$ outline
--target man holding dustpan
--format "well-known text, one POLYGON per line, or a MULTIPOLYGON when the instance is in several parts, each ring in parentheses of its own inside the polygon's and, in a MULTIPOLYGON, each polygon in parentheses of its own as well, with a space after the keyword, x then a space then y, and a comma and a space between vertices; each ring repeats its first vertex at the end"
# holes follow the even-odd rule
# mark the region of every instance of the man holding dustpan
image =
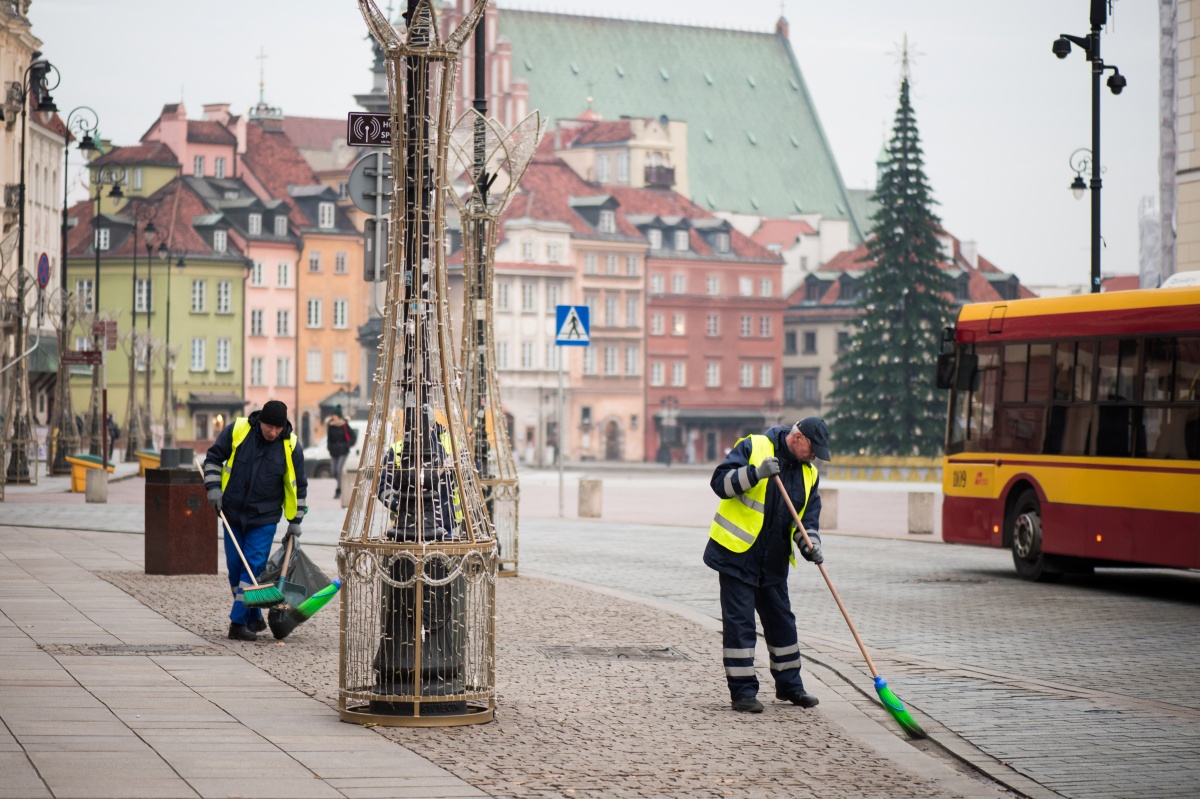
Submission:
POLYGON ((811 549, 798 541, 801 554, 808 562, 823 563, 818 530, 821 507, 815 459, 830 460, 827 425, 819 417, 807 417, 790 426, 776 425, 762 434, 741 438, 714 472, 710 485, 722 500, 710 528, 704 563, 719 572, 723 633, 723 658, 733 710, 759 714, 765 709, 757 697, 759 686, 754 665, 756 639, 755 612, 762 622, 777 698, 808 709, 818 704, 818 698, 804 690, 796 626, 787 587, 789 562, 794 565, 793 538, 797 531, 793 515, 779 489, 781 480, 812 541, 811 549))
POLYGON ((272 400, 248 417, 240 417, 223 429, 207 453, 204 465, 204 479, 209 501, 219 516, 223 512, 231 528, 226 534, 225 553, 233 600, 228 638, 253 642, 266 626, 260 609, 247 607, 243 600, 243 592, 256 584, 255 577, 263 571, 280 516, 288 519, 287 537, 299 538, 306 509, 307 485, 302 449, 287 417, 287 407, 283 402, 272 400), (252 573, 248 573, 229 536, 240 544, 252 573))

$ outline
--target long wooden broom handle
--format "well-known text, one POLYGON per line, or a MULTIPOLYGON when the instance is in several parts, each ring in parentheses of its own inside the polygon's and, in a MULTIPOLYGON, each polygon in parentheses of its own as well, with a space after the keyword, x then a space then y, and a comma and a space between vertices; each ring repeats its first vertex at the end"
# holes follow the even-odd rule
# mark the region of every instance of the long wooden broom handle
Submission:
MULTIPOLYGON (((861 652, 873 677, 879 677, 879 673, 876 669, 859 634, 829 576, 823 564, 819 562, 817 566, 848 626, 861 652)), ((781 494, 796 523, 807 547, 812 548, 812 543, 780 477, 777 473, 774 478, 781 494)))
MULTIPOLYGON (((241 560, 252 583, 251 590, 256 590, 262 587, 257 581, 239 544, 236 539, 231 526, 224 515, 223 511, 217 511, 221 521, 224 523, 228 537, 232 541, 237 552, 241 560)), ((194 457, 193 462, 200 472, 203 480, 203 467, 198 457, 194 457)))

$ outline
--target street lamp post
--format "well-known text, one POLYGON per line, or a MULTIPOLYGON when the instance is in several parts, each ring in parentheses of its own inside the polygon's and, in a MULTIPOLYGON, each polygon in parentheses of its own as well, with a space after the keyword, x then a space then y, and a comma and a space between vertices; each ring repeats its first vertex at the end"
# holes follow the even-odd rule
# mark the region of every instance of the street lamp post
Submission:
POLYGON ((152 231, 148 225, 146 232, 145 246, 147 265, 146 292, 146 330, 145 353, 146 374, 143 383, 144 390, 143 405, 143 421, 142 428, 144 432, 145 448, 154 450, 154 437, 152 431, 152 412, 151 407, 153 365, 152 360, 152 339, 151 328, 153 305, 152 280, 152 267, 154 255, 154 240, 157 236, 157 231, 152 231))
POLYGON ((55 407, 56 411, 54 454, 50 472, 55 475, 68 474, 72 468, 65 458, 74 453, 79 444, 79 432, 75 426, 70 387, 70 366, 63 362, 62 353, 69 349, 70 339, 69 319, 70 297, 67 264, 68 240, 68 198, 70 185, 69 172, 70 136, 77 133, 80 138, 79 150, 84 153, 97 152, 98 116, 91 107, 81 106, 69 111, 65 123, 67 134, 64 138, 64 188, 62 208, 60 265, 61 320, 59 340, 59 358, 55 407))
MULTIPOLYGON (((114 165, 108 165, 97 170, 94 177, 96 186, 93 248, 95 255, 95 265, 94 280, 89 305, 93 313, 94 323, 99 321, 100 277, 102 231, 108 231, 100 225, 103 190, 106 183, 111 186, 107 196, 115 200, 123 198, 124 194, 120 187, 125 177, 124 168, 114 165)), ((101 456, 105 464, 109 461, 109 447, 107 423, 106 392, 102 377, 103 365, 99 368, 93 366, 92 392, 90 405, 89 444, 91 454, 101 456)), ((94 350, 103 353, 105 345, 104 336, 97 332, 98 328, 93 324, 94 350)), ((108 245, 105 239, 105 250, 108 245)))
MULTIPOLYGON (((1091 293, 1100 292, 1101 276, 1101 193, 1100 124, 1100 79, 1105 71, 1110 70, 1114 73, 1107 79, 1107 85, 1114 95, 1120 94, 1127 85, 1127 81, 1116 66, 1103 64, 1100 49, 1100 29, 1106 23, 1109 0, 1089 0, 1091 31, 1085 38, 1062 33, 1052 44, 1052 53, 1061 60, 1070 55, 1072 43, 1082 49, 1092 66, 1091 96, 1092 100, 1091 123, 1091 177, 1089 186, 1091 191, 1091 293)), ((1081 170, 1071 187, 1074 192, 1082 188, 1081 170)))
POLYGON ((185 251, 173 252, 162 242, 157 249, 158 258, 167 264, 167 287, 165 329, 165 343, 163 357, 164 370, 163 383, 163 448, 174 447, 175 419, 173 379, 174 369, 173 355, 170 344, 171 318, 171 260, 176 258, 175 268, 186 268, 185 251))
MULTIPOLYGON (((139 410, 137 400, 137 371, 139 351, 137 340, 138 272, 137 260, 139 224, 144 222, 144 233, 148 248, 157 231, 153 223, 157 213, 157 207, 143 203, 131 206, 130 214, 133 220, 132 300, 131 311, 130 351, 126 426, 126 442, 124 460, 129 463, 137 459, 136 453, 145 443, 145 439, 149 438, 149 430, 142 431, 142 414, 139 410)), ((149 318, 149 308, 147 308, 147 318, 149 318)))

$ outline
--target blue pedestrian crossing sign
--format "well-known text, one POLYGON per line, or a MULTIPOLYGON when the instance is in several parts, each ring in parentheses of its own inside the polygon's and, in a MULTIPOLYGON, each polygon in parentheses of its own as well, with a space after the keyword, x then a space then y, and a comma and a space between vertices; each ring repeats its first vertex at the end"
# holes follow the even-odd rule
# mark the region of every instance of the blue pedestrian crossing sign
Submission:
POLYGON ((587 305, 556 305, 556 346, 590 346, 590 313, 587 305))

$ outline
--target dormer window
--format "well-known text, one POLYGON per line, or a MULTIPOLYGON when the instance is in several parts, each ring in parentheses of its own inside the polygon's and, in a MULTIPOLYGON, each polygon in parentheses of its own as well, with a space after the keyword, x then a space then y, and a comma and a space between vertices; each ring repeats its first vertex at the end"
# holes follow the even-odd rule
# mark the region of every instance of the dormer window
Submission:
POLYGON ((650 248, 656 250, 661 249, 663 244, 662 231, 657 228, 652 228, 648 230, 648 239, 650 248))
POLYGON ((821 295, 821 283, 817 280, 811 280, 806 284, 805 300, 809 302, 819 302, 821 295))
POLYGON ((110 228, 104 227, 98 227, 96 230, 95 242, 94 246, 96 251, 107 251, 110 247, 110 228))
POLYGON ((617 182, 621 184, 629 184, 629 169, 630 161, 628 152, 622 152, 617 155, 617 182))
POLYGON ((597 157, 597 181, 600 183, 606 183, 610 182, 611 176, 611 170, 610 157, 607 155, 602 155, 597 157))
POLYGON ((248 230, 249 234, 254 236, 262 234, 262 215, 259 213, 251 213, 248 217, 248 230))
POLYGON ((713 244, 713 249, 718 253, 728 253, 730 250, 730 235, 727 233, 721 232, 714 235, 713 244))
POLYGON ((615 211, 611 210, 601 210, 599 216, 599 222, 597 228, 601 233, 616 233, 616 220, 615 211))
POLYGON ((288 233, 288 227, 287 216, 284 214, 279 214, 274 217, 274 235, 277 237, 286 237, 288 233))
POLYGON ((674 249, 680 251, 687 251, 689 248, 689 235, 687 230, 678 230, 674 232, 674 249))
POLYGON ((330 229, 334 227, 334 220, 335 204, 332 202, 320 202, 318 210, 318 227, 324 229, 330 229))
POLYGON ((224 230, 213 230, 213 251, 216 253, 226 253, 228 244, 227 232, 224 230))

